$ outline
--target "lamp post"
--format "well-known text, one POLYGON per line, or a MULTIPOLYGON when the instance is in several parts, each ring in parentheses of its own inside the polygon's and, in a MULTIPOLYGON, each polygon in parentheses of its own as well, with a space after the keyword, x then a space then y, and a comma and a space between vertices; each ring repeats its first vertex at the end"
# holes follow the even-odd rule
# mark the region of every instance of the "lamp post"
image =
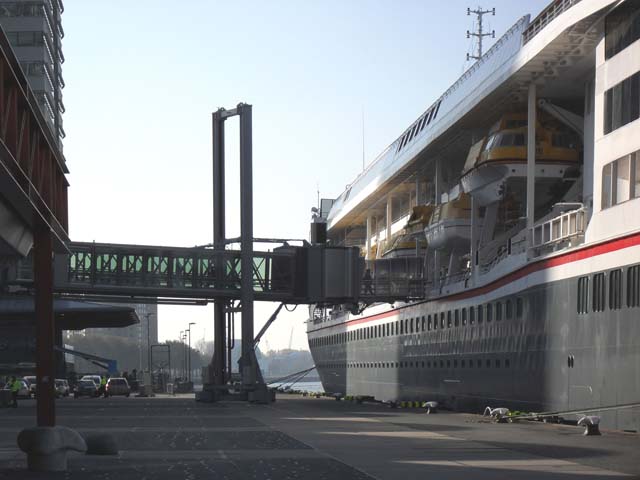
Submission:
POLYGON ((147 324, 147 344, 148 368, 148 372, 151 373, 151 360, 150 339, 150 317, 154 314, 150 313, 146 313, 145 316, 146 316, 147 324))
MULTIPOLYGON (((184 331, 180 331, 179 341, 182 342, 183 338, 184 331)), ((180 373, 180 377, 182 374, 183 373, 180 373)), ((183 357, 183 362, 184 360, 184 355, 183 357)))
POLYGON ((195 322, 191 322, 190 324, 189 322, 188 335, 188 364, 188 376, 187 378, 190 383, 191 380, 191 351, 190 342, 191 326, 196 324, 195 322))
POLYGON ((187 338, 187 331, 185 330, 182 337, 182 341, 184 346, 183 351, 183 378, 187 379, 186 378, 187 371, 187 364, 186 366, 187 360, 187 352, 186 348, 187 346, 186 342, 187 338))

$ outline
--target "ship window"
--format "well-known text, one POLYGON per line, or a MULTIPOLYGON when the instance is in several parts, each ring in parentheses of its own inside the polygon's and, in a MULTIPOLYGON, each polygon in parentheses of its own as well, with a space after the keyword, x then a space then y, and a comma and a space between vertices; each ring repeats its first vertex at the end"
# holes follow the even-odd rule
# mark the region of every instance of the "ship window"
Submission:
POLYGON ((444 361, 442 360, 440 360, 440 368, 444 368, 444 361))
POLYGON ((496 308, 496 321, 501 321, 502 319, 502 303, 497 301, 495 306, 496 308))
POLYGON ((495 366, 496 368, 500 368, 501 367, 501 363, 500 359, 496 359, 495 362, 495 366))
POLYGON ((629 267, 627 271, 627 307, 636 307, 640 306, 640 265, 634 265, 636 266, 629 267))
POLYGON ((490 359, 487 359, 486 362, 486 367, 489 368, 491 367, 491 363, 490 359))
POLYGON ((482 367, 482 363, 481 359, 477 359, 477 367, 480 368, 482 367))
POLYGON ((637 73, 627 78, 606 91, 604 98, 605 102, 604 115, 604 134, 607 134, 637 119, 640 114, 638 105, 640 96, 640 72, 637 73))
POLYGON ((405 319, 404 324, 404 330, 405 334, 408 334, 409 332, 409 319, 405 319))
POLYGON ((608 15, 605 20, 605 58, 608 60, 640 38, 640 6, 635 2, 625 2, 608 15))
POLYGON ((400 334, 404 334, 404 322, 402 321, 400 321, 400 334))
POLYGON ((442 312, 440 314, 440 328, 443 329, 445 328, 445 314, 446 313, 442 312))
POLYGON ((609 308, 612 310, 619 310, 622 306, 622 269, 617 269, 610 272, 609 279, 609 308))
POLYGON ((458 366, 458 360, 456 359, 454 359, 453 364, 454 368, 457 368, 458 366))
POLYGON ((520 297, 519 296, 516 300, 516 317, 518 318, 522 318, 523 314, 523 299, 520 297))
POLYGON ((616 182, 615 187, 615 203, 619 204, 625 201, 629 200, 631 192, 630 191, 631 186, 630 177, 630 156, 628 155, 621 158, 614 162, 614 166, 616 182))
POLYGON ((411 318, 410 321, 410 333, 414 333, 414 318, 411 318))
POLYGON ((428 315, 427 318, 427 330, 429 330, 430 331, 432 327, 432 320, 431 315, 428 315))
POLYGON ((562 132, 564 133, 554 133, 552 136, 552 147, 558 147, 563 148, 572 149, 576 148, 577 142, 576 138, 572 135, 568 133, 562 132))
POLYGON ((452 324, 452 318, 451 311, 447 311, 447 328, 451 328, 452 324))
POLYGON ((585 276, 578 279, 577 305, 577 313, 582 314, 588 313, 588 304, 589 278, 585 276))
POLYGON ((493 319, 493 306, 491 303, 487 303, 486 306, 486 319, 487 323, 492 321, 493 319))
POLYGON ((460 313, 458 309, 457 308, 454 312, 454 326, 457 327, 459 326, 459 317, 460 313))
POLYGON ((446 363, 447 368, 450 368, 451 366, 451 361, 449 360, 447 360, 446 363))
POLYGON ((505 368, 509 368, 510 366, 510 359, 505 359, 505 368))
POLYGON ((437 116, 438 112, 441 105, 441 101, 439 101, 436 106, 435 109, 434 116, 434 120, 437 116))
POLYGON ((513 304, 511 299, 507 299, 505 303, 505 318, 508 320, 512 319, 513 315, 513 304))
POLYGON ((632 183, 632 187, 631 194, 634 199, 640 197, 640 152, 631 153, 631 161, 632 183))
POLYGON ((479 305, 477 309, 477 320, 478 324, 481 324, 483 321, 483 314, 484 310, 482 305, 479 305))
POLYGON ((461 368, 465 368, 466 367, 466 363, 465 359, 462 359, 461 362, 461 368))
POLYGON ((426 320, 425 316, 422 316, 421 319, 421 331, 424 332, 426 328, 426 320))
POLYGON ((464 308, 461 310, 462 324, 464 326, 465 326, 467 322, 467 310, 468 309, 464 308))
POLYGON ((594 312, 604 311, 605 307, 605 282, 606 278, 604 273, 598 273, 593 276, 593 287, 592 308, 594 312))
POLYGON ((470 306, 469 309, 469 324, 472 325, 475 323, 475 308, 474 306, 470 306))
POLYGON ((496 135, 491 135, 493 136, 490 136, 487 142, 485 147, 485 151, 489 151, 493 146, 493 143, 494 145, 496 139, 496 135))

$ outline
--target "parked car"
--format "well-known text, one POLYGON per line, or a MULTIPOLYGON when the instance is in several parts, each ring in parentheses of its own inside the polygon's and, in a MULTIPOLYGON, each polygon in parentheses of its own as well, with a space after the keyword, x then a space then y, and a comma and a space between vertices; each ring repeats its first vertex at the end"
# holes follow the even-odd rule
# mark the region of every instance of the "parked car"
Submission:
POLYGON ((74 389, 74 398, 78 398, 82 396, 97 397, 98 395, 98 388, 92 380, 80 380, 74 389))
POLYGON ((125 378, 111 378, 107 381, 106 388, 106 395, 110 396, 119 395, 123 395, 129 398, 131 390, 129 384, 125 378))
POLYGON ((55 388, 56 396, 60 397, 61 396, 67 397, 70 393, 70 388, 68 383, 66 379, 55 379, 55 388))
POLYGON ((100 387, 101 377, 98 375, 85 375, 80 379, 83 380, 89 380, 93 381, 96 386, 96 387, 100 387))
POLYGON ((35 397, 36 393, 36 376, 26 376, 22 378, 27 382, 27 383, 32 396, 35 397))
MULTIPOLYGON (((18 398, 31 398, 31 393, 27 382, 23 380, 17 380, 22 383, 21 384, 21 388, 18 392, 18 398)), ((9 384, 7 384, 2 388, 5 390, 10 390, 11 388, 9 384)))

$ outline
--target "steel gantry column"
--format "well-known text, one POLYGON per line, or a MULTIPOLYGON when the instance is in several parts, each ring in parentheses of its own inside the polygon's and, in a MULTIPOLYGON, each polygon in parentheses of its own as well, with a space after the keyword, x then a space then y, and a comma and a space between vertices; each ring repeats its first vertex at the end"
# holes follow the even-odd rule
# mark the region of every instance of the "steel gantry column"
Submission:
POLYGON ((529 86, 528 95, 527 146, 527 167, 526 198, 526 216, 527 236, 530 241, 535 219, 535 168, 536 146, 536 85, 532 82, 529 86))
MULTIPOLYGON (((225 209, 225 181, 224 122, 227 117, 225 109, 220 109, 212 114, 213 171, 213 244, 215 249, 224 249, 226 236, 225 209)), ((214 343, 213 366, 213 384, 222 386, 225 382, 225 312, 226 300, 219 299, 214 301, 214 343)), ((224 261, 222 257, 215 260, 215 282, 221 281, 224 273, 224 261)))
POLYGON ((253 278, 253 194, 252 171, 252 106, 242 103, 237 105, 237 110, 240 117, 240 172, 241 248, 241 275, 242 355, 242 382, 244 386, 253 386, 259 379, 259 369, 254 351, 254 301, 253 278))

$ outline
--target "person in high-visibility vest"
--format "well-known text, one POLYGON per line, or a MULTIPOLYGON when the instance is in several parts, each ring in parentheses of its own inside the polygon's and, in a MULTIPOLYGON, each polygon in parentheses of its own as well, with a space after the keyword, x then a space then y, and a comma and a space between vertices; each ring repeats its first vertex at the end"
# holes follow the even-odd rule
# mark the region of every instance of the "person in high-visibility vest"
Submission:
POLYGON ((12 406, 13 408, 17 408, 18 404, 17 405, 17 400, 19 392, 22 386, 22 382, 17 380, 15 376, 12 376, 10 382, 9 381, 12 398, 12 406))
POLYGON ((107 381, 105 376, 103 375, 100 380, 100 389, 99 394, 102 394, 106 399, 107 395, 106 388, 107 381))

